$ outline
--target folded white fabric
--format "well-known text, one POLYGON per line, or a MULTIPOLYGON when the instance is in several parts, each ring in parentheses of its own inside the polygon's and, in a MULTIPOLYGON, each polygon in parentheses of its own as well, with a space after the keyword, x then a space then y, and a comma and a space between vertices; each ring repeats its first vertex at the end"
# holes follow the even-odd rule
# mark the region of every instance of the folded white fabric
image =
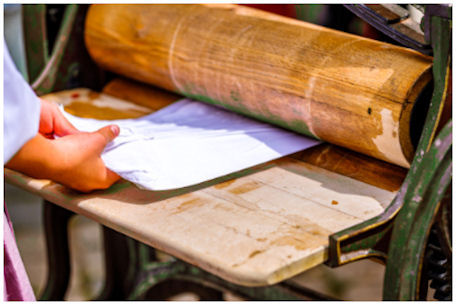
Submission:
POLYGON ((141 188, 152 190, 176 189, 196 184, 216 178, 314 146, 320 142, 301 135, 227 111, 222 108, 187 99, 183 99, 152 114, 140 118, 108 121, 80 118, 64 112, 64 114, 75 127, 83 131, 94 131, 109 124, 117 124, 120 128, 120 135, 104 149, 102 157, 107 167, 125 179, 131 181, 141 188))

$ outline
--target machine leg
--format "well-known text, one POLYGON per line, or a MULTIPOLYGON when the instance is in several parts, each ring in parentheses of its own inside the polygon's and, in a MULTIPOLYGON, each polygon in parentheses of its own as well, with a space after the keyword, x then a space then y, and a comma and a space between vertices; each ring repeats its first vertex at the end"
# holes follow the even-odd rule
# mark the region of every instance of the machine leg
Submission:
POLYGON ((148 291, 147 292, 145 298, 146 300, 161 301, 166 300, 181 293, 189 292, 194 294, 198 297, 200 301, 223 301, 223 292, 215 289, 210 288, 200 284, 182 280, 171 279, 157 284, 148 291))
POLYGON ((44 226, 46 241, 48 268, 48 273, 46 286, 39 300, 63 300, 68 287, 71 270, 70 262, 68 236, 68 223, 71 217, 74 213, 58 206, 47 201, 44 201, 44 226))
POLYGON ((135 260, 129 252, 128 237, 125 236, 107 227, 103 226, 104 257, 105 267, 105 284, 103 290, 95 300, 125 300, 128 292, 130 290, 129 286, 129 274, 134 273, 135 265, 135 260))

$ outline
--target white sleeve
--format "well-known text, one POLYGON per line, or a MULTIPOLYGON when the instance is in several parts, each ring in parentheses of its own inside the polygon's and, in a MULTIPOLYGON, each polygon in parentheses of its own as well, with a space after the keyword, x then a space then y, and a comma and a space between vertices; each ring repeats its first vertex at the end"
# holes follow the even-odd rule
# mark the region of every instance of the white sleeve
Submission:
POLYGON ((40 113, 40 100, 16 68, 14 63, 11 58, 4 41, 4 85, 3 89, 4 95, 3 115, 4 127, 4 163, 8 162, 20 148, 38 132, 40 113))

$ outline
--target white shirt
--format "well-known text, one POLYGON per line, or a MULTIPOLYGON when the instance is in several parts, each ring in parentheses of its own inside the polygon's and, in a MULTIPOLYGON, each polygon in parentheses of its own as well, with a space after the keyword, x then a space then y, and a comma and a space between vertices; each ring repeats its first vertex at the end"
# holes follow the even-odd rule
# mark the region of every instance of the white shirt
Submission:
POLYGON ((3 110, 4 128, 4 164, 8 162, 23 145, 37 134, 39 126, 40 110, 40 100, 19 72, 13 62, 4 41, 4 106, 3 110))

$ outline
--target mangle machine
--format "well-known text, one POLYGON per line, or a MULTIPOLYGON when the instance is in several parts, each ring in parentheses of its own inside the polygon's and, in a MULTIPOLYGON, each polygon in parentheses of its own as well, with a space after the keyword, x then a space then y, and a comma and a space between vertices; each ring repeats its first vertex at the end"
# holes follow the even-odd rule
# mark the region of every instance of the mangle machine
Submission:
MULTIPOLYGON (((193 5, 23 5, 24 38, 29 82, 38 95, 61 104, 73 115, 105 119, 132 118, 150 113, 184 97, 222 106, 229 110, 321 140, 322 144, 308 150, 194 186, 170 191, 152 192, 141 190, 123 179, 104 191, 78 193, 52 181, 34 179, 5 168, 5 181, 45 198, 44 215, 48 254, 48 281, 41 300, 63 300, 68 284, 70 271, 67 223, 74 213, 86 216, 103 225, 105 268, 105 286, 98 300, 141 300, 165 298, 168 294, 191 290, 205 300, 219 300, 227 290, 251 300, 273 300, 332 299, 319 293, 293 283, 290 278, 319 264, 335 267, 369 257, 386 266, 383 294, 384 300, 424 300, 430 286, 436 290, 434 298, 451 301, 452 245, 451 241, 452 165, 451 74, 452 5, 417 5, 423 16, 415 21, 403 5, 350 4, 340 7, 348 17, 357 16, 369 24, 385 42, 241 5, 221 4, 193 5), (167 260, 158 258, 156 249, 170 254, 167 260)), ((300 10, 307 5, 294 5, 300 10)))

